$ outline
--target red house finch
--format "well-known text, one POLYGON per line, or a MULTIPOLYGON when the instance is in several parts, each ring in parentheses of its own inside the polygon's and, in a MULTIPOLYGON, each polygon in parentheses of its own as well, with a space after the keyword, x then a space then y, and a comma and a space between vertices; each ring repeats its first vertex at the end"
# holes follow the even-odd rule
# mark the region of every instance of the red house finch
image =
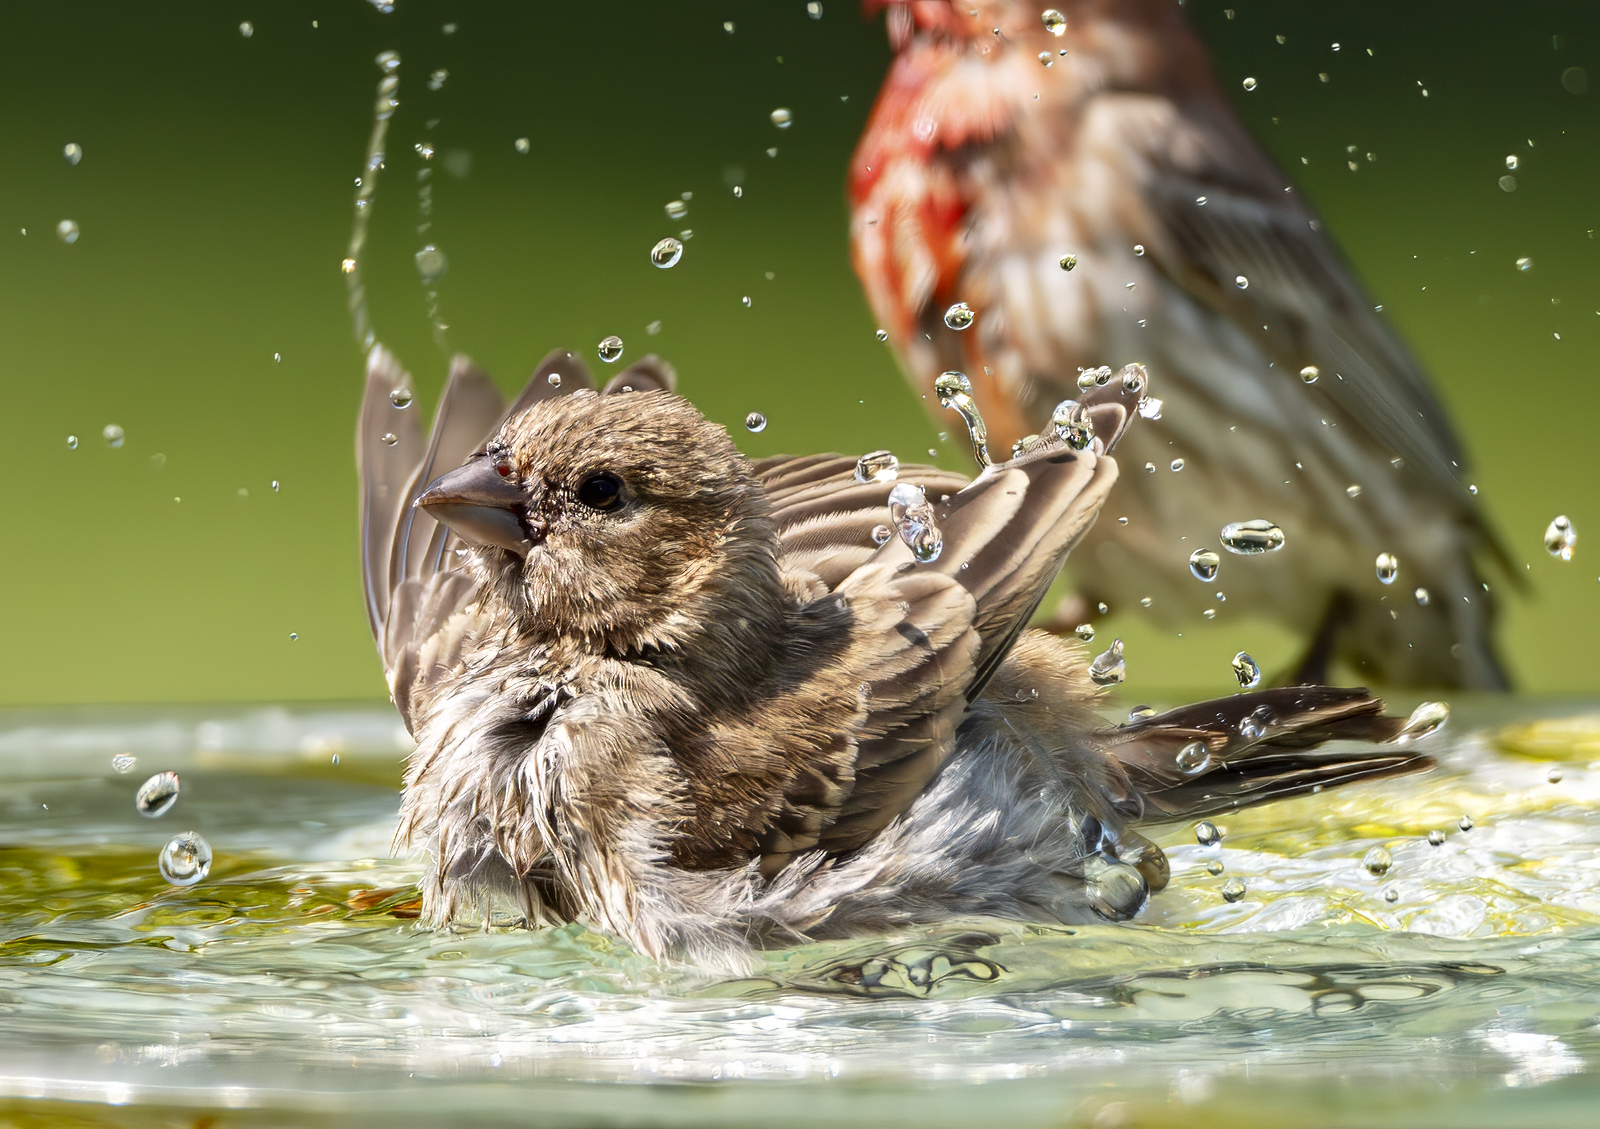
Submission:
POLYGON ((1118 473, 1104 449, 1130 419, 1132 398, 1118 387, 1096 390, 1070 445, 1053 437, 971 481, 928 467, 905 467, 894 484, 837 455, 747 462, 724 432, 671 392, 671 369, 648 358, 596 394, 571 355, 554 354, 508 412, 484 375, 457 361, 426 445, 405 374, 381 346, 373 350, 358 436, 367 599, 394 699, 418 745, 407 769, 398 840, 427 847, 422 914, 427 921, 513 919, 533 924, 583 917, 655 956, 682 956, 723 970, 747 967, 752 942, 834 936, 969 913, 1066 922, 1132 917, 1168 874, 1162 853, 1134 828, 1140 820, 1182 818, 1428 763, 1407 751, 1315 752, 1327 737, 1394 738, 1402 725, 1363 691, 1305 688, 1242 695, 1110 728, 1092 711, 1099 692, 1078 645, 1023 629, 1070 547, 1087 531, 1118 473), (903 536, 883 535, 893 489, 903 536))
POLYGON ((1059 10, 992 0, 867 1, 868 10, 885 6, 896 57, 851 164, 853 258, 872 306, 916 387, 926 392, 942 370, 967 372, 1001 445, 1039 429, 1055 402, 1076 394, 1082 371, 1139 360, 1161 388, 1161 412, 1133 432, 1121 453, 1126 472, 1108 503, 1127 525, 1100 523, 1073 561, 1081 608, 1104 600, 1116 610, 1151 596, 1154 614, 1176 623, 1217 607, 1215 589, 1226 591, 1228 610, 1268 614, 1313 640, 1294 678, 1320 682, 1332 656, 1392 685, 1506 686, 1490 637, 1495 606, 1473 563, 1478 551, 1501 552, 1460 478, 1466 457, 1420 367, 1382 322, 1289 179, 1250 138, 1213 80, 1203 48, 1173 0, 1063 0, 1059 10), (1248 561, 1225 556, 1215 583, 1197 583, 1185 563, 1195 549, 1214 548, 1225 523, 1266 517, 1287 534, 1282 552, 1248 561))

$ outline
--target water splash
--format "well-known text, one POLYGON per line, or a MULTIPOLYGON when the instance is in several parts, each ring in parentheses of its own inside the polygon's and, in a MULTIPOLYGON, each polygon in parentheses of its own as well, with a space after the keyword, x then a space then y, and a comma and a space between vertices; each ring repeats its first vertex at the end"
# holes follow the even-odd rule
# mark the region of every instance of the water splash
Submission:
POLYGON ((400 55, 394 51, 383 51, 374 60, 383 75, 377 85, 373 113, 373 124, 366 147, 362 175, 358 178, 351 233, 345 257, 341 264, 347 288, 347 305, 355 338, 363 351, 370 349, 377 339, 370 316, 367 296, 362 277, 362 264, 378 177, 385 164, 385 147, 389 124, 398 106, 400 55))
POLYGON ((973 398, 970 380, 962 373, 955 371, 947 371, 935 379, 934 390, 942 406, 956 411, 961 415, 967 431, 975 459, 980 467, 991 466, 991 459, 986 446, 987 434, 986 427, 973 398))

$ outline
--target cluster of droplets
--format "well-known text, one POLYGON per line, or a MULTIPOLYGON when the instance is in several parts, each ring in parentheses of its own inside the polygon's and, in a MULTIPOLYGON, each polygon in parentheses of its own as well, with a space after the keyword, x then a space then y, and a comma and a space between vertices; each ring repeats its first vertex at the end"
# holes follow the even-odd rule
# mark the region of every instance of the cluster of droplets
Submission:
MULTIPOLYGON (((158 870, 166 881, 175 886, 191 886, 203 880, 209 872, 212 862, 212 851, 205 839, 196 832, 188 831, 173 837, 164 845, 158 856, 158 870)), ((175 806, 181 790, 181 782, 176 772, 164 771, 151 776, 136 791, 134 804, 136 812, 144 817, 154 819, 162 817, 175 806)), ((136 758, 129 754, 121 753, 112 758, 113 771, 124 775, 135 767, 136 758)))
POLYGON ((888 501, 892 527, 911 551, 914 558, 921 563, 930 563, 938 559, 943 549, 942 534, 937 525, 933 508, 922 489, 914 484, 901 482, 896 484, 889 494, 888 501))

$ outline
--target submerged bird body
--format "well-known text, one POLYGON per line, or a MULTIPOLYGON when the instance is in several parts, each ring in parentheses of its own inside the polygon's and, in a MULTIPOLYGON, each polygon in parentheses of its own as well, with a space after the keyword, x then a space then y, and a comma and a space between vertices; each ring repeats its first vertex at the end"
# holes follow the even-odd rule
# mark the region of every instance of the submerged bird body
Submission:
POLYGON ((1390 740, 1401 730, 1364 691, 1309 687, 1238 696, 1111 728, 1102 722, 1082 647, 1024 627, 1071 547, 1088 530, 1118 471, 1105 451, 1132 416, 1130 395, 1108 388, 1087 399, 1099 441, 1081 451, 1051 440, 969 482, 928 466, 901 469, 934 502, 944 550, 923 561, 899 537, 876 543, 892 482, 858 480, 855 460, 832 456, 747 462, 724 432, 671 392, 671 370, 648 358, 596 394, 571 356, 553 355, 509 411, 480 372, 456 362, 429 441, 390 392, 411 382, 381 346, 373 351, 359 435, 368 604, 395 702, 417 742, 407 774, 398 840, 428 850, 422 914, 427 921, 593 922, 657 957, 678 956, 726 970, 747 966, 752 944, 834 936, 972 914, 1067 923, 1131 917, 1167 879, 1162 853, 1134 828, 1141 819, 1185 818, 1428 763, 1408 750, 1314 751, 1328 737, 1390 740))
POLYGON ((1505 686, 1491 638, 1495 607, 1474 566, 1474 554, 1498 550, 1461 477, 1466 458, 1421 369, 1381 320, 1292 184, 1248 135, 1212 77, 1204 49, 1172 0, 1069 0, 1048 27, 1037 5, 979 0, 871 3, 889 10, 889 35, 898 52, 851 165, 853 258, 873 309, 921 392, 948 368, 968 373, 1000 449, 1033 430, 1058 400, 1078 397, 1078 374, 1106 363, 1143 362, 1160 388, 1164 409, 1131 433, 1120 452, 1125 471, 1110 503, 1127 524, 1101 523, 1071 565, 1080 596, 1119 609, 1151 596, 1155 615, 1179 621, 1216 606, 1213 588, 1225 589, 1231 611, 1272 616, 1314 642, 1303 671, 1316 677, 1335 656, 1376 680, 1405 685, 1505 686), (1286 531, 1285 549, 1269 558, 1229 559, 1214 586, 1195 583, 1184 564, 1194 549, 1213 546, 1224 523, 1268 517, 1286 531), (1388 588, 1374 574, 1378 554, 1398 556, 1400 583, 1388 588), (943 313, 958 301, 977 312, 970 329, 947 327, 943 313))

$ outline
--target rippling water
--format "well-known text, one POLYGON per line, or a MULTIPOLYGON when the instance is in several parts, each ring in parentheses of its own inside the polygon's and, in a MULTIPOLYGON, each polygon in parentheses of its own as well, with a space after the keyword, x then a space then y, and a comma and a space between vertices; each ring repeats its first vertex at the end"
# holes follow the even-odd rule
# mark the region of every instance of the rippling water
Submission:
POLYGON ((793 1124, 832 1121, 964 1126, 1003 1114, 1006 1125, 1281 1124, 1572 1124, 1600 1098, 1588 1075, 1600 1061, 1600 715, 1523 702, 1481 708, 1432 741, 1444 767, 1428 775, 1282 803, 1224 820, 1220 847, 1200 848, 1189 825, 1165 829, 1174 880, 1134 925, 1065 929, 971 920, 900 935, 771 952, 759 977, 727 983, 645 961, 609 938, 577 926, 541 932, 427 932, 404 916, 417 863, 387 857, 404 736, 388 711, 11 714, 0 729, 0 1124, 187 1124, 222 1109, 220 1124, 406 1123, 793 1124), (210 877, 190 889, 167 887, 155 869, 160 845, 193 828, 215 848, 210 877), (159 821, 136 815, 132 797, 146 776, 170 768, 183 776, 179 803, 159 821), (1393 868, 1376 878, 1360 862, 1375 844, 1391 851, 1393 868), (1228 904, 1219 889, 1232 876, 1247 883, 1244 898, 1228 904), (110 767, 119 752, 138 758, 125 775, 110 767))

